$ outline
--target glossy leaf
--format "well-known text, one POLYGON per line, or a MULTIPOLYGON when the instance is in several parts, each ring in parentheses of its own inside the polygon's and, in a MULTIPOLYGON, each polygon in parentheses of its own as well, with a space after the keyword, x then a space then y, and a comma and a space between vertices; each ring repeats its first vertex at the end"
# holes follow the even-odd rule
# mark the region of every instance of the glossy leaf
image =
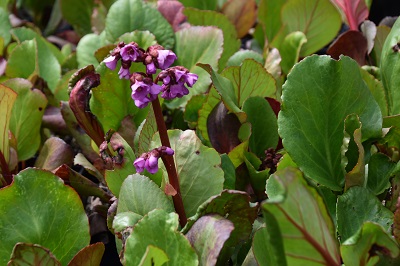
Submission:
POLYGON ((395 163, 391 161, 389 157, 381 153, 376 153, 371 156, 369 161, 368 168, 368 178, 367 187, 377 195, 382 193, 390 187, 390 178, 395 167, 395 163))
MULTIPOLYGON (((189 130, 185 131, 175 130, 169 130, 168 134, 171 144, 171 148, 175 151, 174 158, 177 171, 179 177, 180 189, 185 210, 187 217, 194 215, 197 209, 201 204, 212 196, 219 194, 223 190, 224 174, 220 167, 221 161, 219 154, 214 149, 204 146, 196 135, 194 131, 189 130)), ((159 135, 156 132, 151 143, 151 148, 155 148, 161 146, 159 135)), ((163 174, 163 180, 168 180, 167 173, 164 166, 159 159, 159 164, 163 174)))
POLYGON ((115 196, 118 197, 120 190, 122 184, 128 175, 134 174, 136 171, 133 165, 133 163, 136 157, 132 149, 126 141, 118 134, 114 133, 111 138, 110 143, 114 151, 122 150, 123 157, 122 162, 118 164, 114 163, 114 170, 105 170, 105 179, 108 187, 115 196))
POLYGON ((169 260, 168 256, 167 255, 163 250, 152 245, 148 245, 150 246, 147 246, 146 251, 140 262, 139 266, 161 266, 168 262, 169 260))
POLYGON ((10 79, 3 83, 4 85, 9 87, 15 91, 18 95, 13 107, 10 122, 10 130, 14 135, 18 143, 17 151, 19 160, 22 161, 30 158, 35 154, 39 147, 41 138, 40 135, 40 129, 42 117, 47 104, 47 100, 44 94, 38 89, 32 89, 32 85, 29 81, 22 79, 10 79))
POLYGON ((281 65, 282 69, 285 73, 289 73, 294 64, 298 62, 300 54, 301 49, 304 44, 307 43, 307 39, 305 34, 304 33, 299 31, 295 31, 287 35, 283 41, 280 48, 280 54, 282 58, 281 65))
POLYGON ((154 34, 153 34, 149 31, 139 31, 138 30, 124 34, 118 38, 118 41, 122 41, 127 44, 131 42, 136 42, 139 46, 140 47, 146 50, 148 47, 157 43, 154 34))
POLYGON ((268 101, 261 97, 257 96, 258 97, 251 97, 246 100, 243 105, 243 110, 247 115, 247 122, 251 122, 251 130, 252 132, 249 141, 249 146, 250 150, 256 154, 260 158, 265 156, 265 151, 269 148, 276 148, 279 138, 278 134, 277 119, 275 114, 268 102, 268 101))
POLYGON ((74 257, 68 264, 68 266, 96 266, 100 265, 102 258, 103 255, 105 251, 105 247, 103 243, 101 242, 97 242, 86 247, 79 251, 74 257))
POLYGON ((106 19, 105 35, 108 42, 113 43, 123 34, 127 32, 131 32, 135 30, 147 30, 155 35, 158 43, 167 49, 171 49, 174 45, 174 34, 171 26, 157 10, 145 2, 138 0, 121 0, 114 3, 109 10, 106 19))
POLYGON ((215 265, 217 262, 219 254, 223 247, 225 242, 229 238, 231 233, 234 229, 233 223, 230 221, 217 214, 209 214, 211 215, 206 215, 197 220, 191 228, 186 235, 186 237, 189 241, 196 252, 199 256, 199 265, 215 265))
POLYGON ((157 247, 165 252, 169 259, 169 264, 178 266, 181 265, 187 266, 194 265, 198 265, 198 260, 197 255, 184 235, 177 231, 178 225, 178 215, 174 213, 168 213, 163 210, 158 209, 152 211, 136 224, 135 228, 126 241, 123 264, 128 265, 138 265, 146 251, 147 247, 150 245, 157 247), (157 231, 153 229, 157 227, 157 231))
MULTIPOLYGON (((267 184, 267 193, 269 198, 262 206, 265 216, 267 227, 270 223, 274 227, 278 227, 283 239, 283 247, 288 265, 341 265, 339 253, 334 235, 334 230, 333 225, 322 199, 314 189, 308 186, 302 176, 301 172, 292 168, 288 168, 277 172, 270 177, 267 184), (301 201, 297 200, 301 197, 301 201)), ((274 252, 275 256, 279 256, 279 248, 275 248, 268 252, 274 252)), ((270 235, 270 245, 275 245, 273 237, 277 235, 270 235)), ((278 258, 279 257, 275 257, 275 262, 278 258)), ((269 231, 274 230, 272 227, 269 231)))
POLYGON ((400 19, 397 19, 391 30, 389 35, 387 37, 382 50, 380 67, 382 79, 382 82, 384 87, 388 102, 388 110, 390 115, 400 114, 400 94, 398 90, 396 90, 397 86, 400 82, 400 77, 395 73, 398 73, 400 69, 400 50, 398 47, 398 37, 400 33, 400 19))
POLYGON ((231 22, 235 25, 238 37, 240 38, 244 37, 253 26, 257 18, 257 14, 256 1, 254 0, 240 1, 242 0, 227 0, 222 7, 222 13, 226 15, 231 22))
POLYGON ((228 18, 222 14, 217 12, 208 10, 206 11, 198 10, 191 8, 185 8, 184 13, 187 17, 189 23, 193 25, 210 26, 215 26, 221 29, 223 34, 223 51, 220 59, 218 65, 218 70, 223 70, 227 62, 229 57, 233 55, 240 47, 240 42, 237 36, 236 30, 234 25, 230 22, 228 18))
POLYGON ((396 258, 400 253, 399 247, 393 240, 384 230, 382 227, 377 224, 370 222, 365 222, 362 226, 358 232, 350 238, 343 243, 340 248, 343 261, 345 265, 352 265, 356 266, 367 265, 375 265, 379 261, 379 257, 376 253, 374 249, 378 248, 380 253, 391 256, 392 258, 396 258))
POLYGON ((284 5, 289 0, 277 0, 273 1, 267 0, 260 0, 258 7, 258 11, 257 15, 258 17, 258 21, 262 24, 266 39, 271 42, 278 33, 282 26, 281 16, 281 10, 284 5))
POLYGON ((384 228, 386 232, 390 232, 393 221, 393 213, 382 205, 380 201, 368 189, 361 187, 352 187, 342 195, 338 197, 337 208, 337 222, 338 226, 337 228, 338 234, 342 243, 359 231, 364 222, 371 221, 379 224, 384 228))
POLYGON ((93 1, 87 0, 61 0, 61 10, 63 18, 69 22, 73 26, 75 31, 81 36, 92 32, 91 25, 91 18, 94 6, 93 1))
POLYGON ((283 140, 283 145, 294 161, 306 175, 323 185, 335 190, 340 190, 344 184, 344 175, 341 165, 341 156, 340 151, 343 139, 344 120, 347 115, 353 113, 358 115, 362 124, 362 140, 381 136, 381 129, 382 119, 379 107, 373 98, 360 75, 359 67, 356 62, 347 57, 343 57, 338 62, 325 56, 310 56, 299 63, 293 68, 284 85, 282 97, 283 101, 281 111, 278 118, 279 133, 283 140))
POLYGON ((210 198, 199 207, 196 214, 188 220, 188 223, 182 231, 186 233, 200 217, 203 217, 210 214, 217 214, 222 217, 225 217, 233 223, 234 229, 231 233, 226 245, 230 247, 234 246, 239 243, 247 240, 252 230, 252 226, 257 216, 257 206, 253 206, 250 202, 250 198, 247 193, 241 191, 231 190, 224 190, 221 194, 210 198))
POLYGON ((76 49, 76 53, 78 65, 79 68, 82 68, 88 65, 92 65, 96 67, 100 64, 99 63, 95 56, 95 53, 97 49, 101 48, 104 44, 104 39, 103 35, 92 34, 88 34, 84 36, 83 36, 81 40, 79 42, 76 49))
POLYGON ((127 177, 122 185, 119 197, 118 206, 118 213, 129 211, 143 216, 155 209, 162 209, 168 212, 174 212, 174 208, 172 202, 160 188, 152 181, 148 177, 137 174, 135 174, 127 177))
POLYGON ((61 266, 60 262, 57 259, 48 249, 36 244, 22 243, 17 243, 14 248, 9 262, 8 261, 7 266, 33 266, 40 265, 57 266, 61 266))
POLYGON ((287 32, 302 31, 306 36, 307 42, 302 47, 300 54, 302 56, 307 56, 317 51, 333 40, 333 39, 337 34, 341 26, 341 16, 333 5, 329 0, 288 0, 282 9, 282 22, 287 25, 287 32))
POLYGON ((72 165, 74 156, 73 152, 70 146, 61 139, 56 137, 52 137, 47 139, 43 145, 40 152, 38 157, 35 162, 35 167, 51 171, 55 170, 57 168, 63 164, 72 165))
POLYGON ((17 97, 17 93, 11 89, 1 84, 0 85, 0 113, 2 114, 0 118, 0 128, 2 129, 0 132, 0 150, 4 157, 6 163, 8 163, 10 154, 9 145, 9 127, 11 116, 11 112, 15 101, 17 97))
POLYGON ((60 262, 65 266, 79 250, 89 244, 90 237, 88 220, 79 197, 75 191, 69 187, 64 185, 61 180, 49 172, 37 169, 29 168, 14 176, 14 180, 13 184, 0 190, 0 209, 2 216, 8 219, 0 219, 0 234, 2 237, 0 244, 0 258, 1 264, 6 265, 10 257, 11 252, 14 246, 18 242, 25 242, 34 244, 38 244, 49 249, 60 262))
POLYGON ((126 212, 121 212, 117 214, 114 218, 112 223, 112 227, 115 233, 124 231, 127 227, 133 227, 139 220, 143 218, 143 216, 138 214, 131 211, 124 211, 126 212))
POLYGON ((194 95, 205 93, 208 89, 211 82, 210 79, 209 74, 204 71, 201 67, 197 66, 197 63, 210 64, 213 68, 217 69, 218 65, 218 61, 223 51, 223 42, 224 44, 223 34, 221 30, 215 27, 207 26, 209 27, 196 26, 185 28, 176 33, 176 40, 175 51, 178 58, 174 64, 183 66, 193 73, 197 74, 199 77, 193 88, 189 88, 189 95, 176 99, 169 103, 171 107, 185 106, 188 100, 194 95), (193 49, 186 49, 189 47, 193 47, 193 49))
POLYGON ((240 66, 246 58, 247 59, 252 59, 257 62, 261 64, 265 63, 264 62, 263 56, 259 53, 256 52, 252 50, 242 50, 238 51, 229 58, 226 64, 228 67, 233 66, 240 66))

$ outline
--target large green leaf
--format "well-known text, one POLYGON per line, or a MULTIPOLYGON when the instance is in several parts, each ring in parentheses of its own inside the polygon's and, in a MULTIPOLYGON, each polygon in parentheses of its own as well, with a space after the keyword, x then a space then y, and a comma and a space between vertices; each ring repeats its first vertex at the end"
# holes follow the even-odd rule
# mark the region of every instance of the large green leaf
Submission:
MULTIPOLYGON (((0 29, 0 38, 3 38, 4 44, 6 47, 11 40, 11 36, 10 31, 12 27, 9 18, 9 16, 5 9, 0 7, 0 25, 2 25, 0 29)), ((1 52, 0 52, 1 55, 3 53, 1 52)))
POLYGON ((104 44, 104 40, 103 35, 99 35, 92 33, 94 34, 88 34, 82 37, 77 46, 76 51, 78 66, 80 68, 86 67, 88 65, 92 65, 96 67, 100 64, 99 63, 95 56, 95 53, 97 49, 101 48, 104 44))
POLYGON ((135 174, 127 177, 122 185, 119 197, 118 206, 118 213, 129 211, 143 216, 155 209, 162 209, 168 212, 174 212, 174 208, 172 202, 160 188, 152 181, 148 177, 137 174, 135 174))
POLYGON ((0 150, 3 155, 7 164, 9 161, 9 157, 10 153, 9 146, 9 125, 11 117, 11 112, 15 101, 17 97, 17 93, 11 89, 1 84, 0 85, 0 113, 2 114, 0 117, 0 129, 1 127, 0 136, 0 150))
POLYGON ((194 26, 184 29, 183 29, 176 33, 176 40, 175 51, 178 58, 175 63, 175 65, 185 66, 192 73, 196 73, 199 77, 193 88, 189 88, 189 94, 179 99, 175 99, 168 104, 172 107, 185 106, 188 100, 194 95, 205 93, 208 89, 211 82, 208 74, 200 67, 196 65, 197 63, 210 64, 214 69, 218 69, 218 61, 223 51, 223 45, 224 41, 222 32, 219 28, 211 27, 194 26))
POLYGON ((29 168, 14 176, 14 181, 11 185, 0 190, 0 211, 2 214, 0 221, 0 234, 3 238, 0 242, 0 263, 5 266, 8 261, 15 243, 21 242, 37 244, 49 249, 62 264, 66 265, 80 249, 88 245, 90 240, 88 219, 86 215, 81 201, 77 193, 69 187, 64 185, 60 179, 49 172, 37 169, 29 168))
POLYGON ((254 254, 254 256, 259 265, 275 265, 286 266, 287 264, 285 254, 283 247, 283 240, 278 223, 271 215, 272 214, 265 213, 265 217, 269 222, 267 227, 263 227, 256 231, 253 238, 252 247, 252 251, 254 254), (272 218, 268 218, 269 215, 272 218))
POLYGON ((191 8, 185 8, 184 13, 188 18, 188 22, 194 25, 211 26, 215 26, 221 29, 223 34, 223 52, 220 59, 218 64, 218 68, 220 71, 223 70, 228 59, 231 56, 240 48, 240 42, 237 37, 236 30, 233 24, 229 21, 227 17, 220 13, 213 11, 208 10, 206 11, 198 10, 191 8))
POLYGON ((133 231, 126 241, 123 264, 128 265, 139 265, 139 264, 149 245, 155 246, 165 252, 169 259, 167 265, 180 266, 198 265, 198 260, 197 255, 184 235, 177 231, 178 225, 178 215, 174 213, 168 213, 163 210, 158 209, 152 211, 136 224, 133 231))
POLYGON ((343 243, 340 248, 344 264, 347 265, 361 266, 364 265, 375 265, 379 261, 379 257, 374 250, 375 247, 379 247, 379 252, 386 255, 390 255, 392 258, 396 258, 400 252, 399 247, 396 242, 392 239, 390 235, 386 233, 382 227, 377 224, 370 222, 365 222, 357 233, 343 243))
POLYGON ((390 210, 383 206, 379 200, 368 189, 361 187, 357 187, 355 186, 346 191, 344 194, 338 197, 337 206, 337 231, 342 243, 359 231, 363 225, 364 222, 371 221, 379 224, 388 232, 390 232, 393 221, 393 214, 390 210))
POLYGON ((35 154, 39 147, 41 138, 40 134, 40 130, 43 114, 47 104, 47 100, 44 94, 40 91, 36 89, 31 90, 32 85, 29 81, 22 79, 10 79, 3 84, 14 90, 18 95, 13 107, 10 122, 10 129, 16 138, 17 142, 17 147, 18 159, 21 161, 28 159, 35 154))
POLYGON ((385 90, 386 96, 388 103, 388 107, 389 115, 394 115, 400 113, 400 93, 398 89, 398 84, 400 84, 400 78, 397 74, 400 70, 400 49, 398 44, 400 41, 400 19, 397 19, 385 41, 384 45, 382 49, 381 59, 380 66, 382 81, 385 90))
MULTIPOLYGON (((194 215, 197 209, 201 204, 212 196, 219 194, 223 190, 224 174, 220 167, 221 159, 219 155, 214 149, 204 146, 196 135, 194 131, 190 130, 185 131, 175 130, 169 130, 168 135, 171 143, 171 147, 175 152, 174 156, 177 172, 179 177, 180 189, 185 210, 187 217, 194 215)), ((150 148, 155 148, 161 146, 159 135, 158 133, 154 135, 150 148)), ((168 180, 167 173, 164 165, 160 160, 159 164, 162 170, 164 180, 168 180)))
POLYGON ((282 104, 278 119, 279 133, 283 140, 283 145, 292 158, 308 177, 334 190, 341 190, 344 183, 344 172, 341 165, 341 148, 343 137, 344 120, 348 115, 353 113, 358 115, 362 124, 362 134, 363 140, 375 137, 380 137, 381 133, 382 117, 379 107, 361 77, 357 63, 348 57, 342 57, 338 62, 326 56, 318 56, 314 55, 307 58, 295 65, 283 87, 282 104))
POLYGON ((267 0, 260 0, 258 8, 258 20, 262 26, 265 33, 266 40, 271 43, 274 38, 278 33, 282 26, 281 15, 281 10, 284 5, 288 0, 277 0, 273 1, 267 0))
POLYGON ((199 256, 200 261, 199 265, 215 265, 218 259, 218 256, 224 245, 230 236, 231 232, 234 230, 234 226, 232 222, 217 214, 211 214, 209 215, 203 216, 198 220, 194 224, 191 228, 186 235, 186 237, 196 251, 199 256))
POLYGON ((174 45, 174 33, 170 25, 158 11, 147 3, 140 0, 119 0, 112 5, 107 14, 105 32, 107 42, 114 43, 122 34, 136 30, 147 30, 154 34, 159 44, 170 50, 174 45))
MULTIPOLYGON (((277 172, 269 178, 267 185, 267 193, 269 198, 262 206, 265 216, 267 227, 271 224, 278 227, 283 239, 283 245, 288 265, 341 265, 339 252, 337 247, 337 243, 334 237, 334 230, 333 225, 322 198, 318 194, 315 189, 308 186, 302 176, 301 172, 293 168, 287 168, 277 172)), ((271 236, 269 245, 275 245, 274 240, 271 236)), ((259 256, 267 256, 267 252, 263 254, 261 252, 259 256)), ((274 249, 275 253, 280 249, 274 249)))
POLYGON ((73 26, 75 31, 82 36, 92 32, 91 22, 91 18, 94 6, 94 2, 90 0, 61 0, 61 11, 64 19, 66 20, 73 26))
POLYGON ((283 24, 286 24, 288 32, 301 31, 306 35, 307 42, 302 47, 300 54, 302 56, 307 56, 317 51, 322 48, 335 38, 341 26, 342 22, 340 14, 332 3, 328 0, 288 0, 281 10, 283 24))

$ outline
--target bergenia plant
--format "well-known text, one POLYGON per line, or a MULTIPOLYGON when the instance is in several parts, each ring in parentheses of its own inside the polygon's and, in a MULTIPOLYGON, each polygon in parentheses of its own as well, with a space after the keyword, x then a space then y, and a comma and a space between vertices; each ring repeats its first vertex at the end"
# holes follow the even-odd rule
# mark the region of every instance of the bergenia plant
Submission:
POLYGON ((16 1, 0 1, 0 156, 0 265, 170 265, 174 266, 217 265, 330 265, 400 265, 400 65, 400 19, 386 15, 399 16, 396 6, 383 8, 387 13, 380 16, 378 9, 388 1, 354 0, 240 0, 218 1, 164 0, 152 1, 132 0, 92 1, 70 0, 16 1))

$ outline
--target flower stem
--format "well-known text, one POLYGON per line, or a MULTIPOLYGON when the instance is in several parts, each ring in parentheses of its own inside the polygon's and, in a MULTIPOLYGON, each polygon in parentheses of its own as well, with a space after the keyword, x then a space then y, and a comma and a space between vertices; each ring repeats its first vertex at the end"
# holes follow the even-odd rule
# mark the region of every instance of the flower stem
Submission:
MULTIPOLYGON (((180 190, 179 181, 175 165, 174 159, 172 155, 163 155, 162 158, 167 171, 170 185, 175 189, 176 193, 172 196, 175 209, 178 214, 181 227, 183 227, 186 225, 187 221, 180 190)), ((152 103, 153 109, 155 116, 158 129, 162 145, 162 146, 171 147, 170 144, 167 132, 167 129, 164 120, 159 100, 157 97, 152 103)))

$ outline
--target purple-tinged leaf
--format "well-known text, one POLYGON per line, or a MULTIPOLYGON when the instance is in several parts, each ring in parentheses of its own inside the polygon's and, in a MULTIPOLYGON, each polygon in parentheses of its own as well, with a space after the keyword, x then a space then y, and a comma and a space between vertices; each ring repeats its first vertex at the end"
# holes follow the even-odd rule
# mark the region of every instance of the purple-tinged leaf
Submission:
POLYGON ((234 226, 232 222, 217 214, 211 214, 203 216, 197 220, 191 228, 186 235, 186 237, 189 241, 199 256, 199 261, 200 265, 216 265, 219 255, 225 243, 229 238, 231 233, 234 229, 234 226))
POLYGON ((100 83, 100 75, 95 73, 93 65, 87 67, 80 70, 73 75, 69 83, 69 87, 71 88, 69 103, 69 105, 75 116, 79 124, 92 139, 96 144, 99 147, 104 140, 104 134, 101 126, 94 115, 91 112, 88 107, 89 107, 90 92, 92 88, 97 87, 100 83))
POLYGON ((367 265, 376 265, 380 259, 381 254, 394 258, 398 257, 400 250, 398 245, 384 229, 378 224, 370 222, 365 222, 357 233, 348 239, 341 245, 340 249, 344 265, 360 266, 367 265))
POLYGON ((80 250, 68 264, 68 266, 99 266, 101 262, 103 254, 104 254, 105 248, 104 244, 102 242, 99 242, 92 244, 80 250))
MULTIPOLYGON (((308 186, 300 171, 293 168, 286 168, 270 176, 267 183, 267 194, 269 198, 262 206, 265 216, 267 227, 272 224, 273 228, 268 228, 269 234, 273 233, 276 234, 278 229, 283 240, 283 247, 288 265, 341 265, 340 257, 336 241, 334 237, 334 227, 326 208, 324 202, 315 189, 308 186)), ((274 239, 269 235, 269 245, 274 245, 274 239)), ((264 253, 256 254, 256 256, 267 256, 268 252, 264 253)), ((277 252, 280 250, 275 248, 273 252, 277 252)))
POLYGON ((374 40, 376 36, 377 30, 377 28, 373 21, 366 20, 361 24, 360 29, 367 41, 367 53, 370 54, 374 46, 374 40))
POLYGON ((7 264, 7 266, 35 266, 39 265, 54 266, 61 266, 61 263, 57 259, 51 252, 50 250, 44 247, 37 244, 25 243, 20 242, 16 244, 11 255, 10 261, 7 264))
POLYGON ((257 15, 257 8, 256 1, 252 0, 243 1, 241 0, 229 0, 224 3, 221 12, 226 15, 231 22, 235 25, 238 37, 239 38, 244 37, 253 26, 256 21, 257 15))
POLYGON ((56 137, 51 137, 45 141, 37 159, 35 162, 35 167, 51 171, 53 171, 57 168, 63 164, 70 166, 73 164, 74 154, 70 146, 61 139, 56 137))
POLYGON ((327 54, 331 55, 333 59, 339 60, 341 55, 346 55, 354 59, 360 66, 365 65, 366 61, 365 57, 366 57, 368 50, 368 44, 367 40, 361 32, 350 30, 352 31, 347 31, 339 36, 330 46, 327 51, 327 54))
POLYGON ((169 23, 172 27, 175 32, 177 32, 180 28, 181 24, 182 24, 186 21, 186 17, 183 13, 183 11, 184 7, 182 3, 176 0, 159 0, 161 1, 157 1, 157 6, 158 10, 169 23))
POLYGON ((338 8, 340 8, 345 15, 347 20, 348 25, 350 26, 350 30, 358 31, 358 26, 368 17, 369 13, 369 11, 367 6, 365 0, 332 0, 333 4, 334 2, 338 8))

